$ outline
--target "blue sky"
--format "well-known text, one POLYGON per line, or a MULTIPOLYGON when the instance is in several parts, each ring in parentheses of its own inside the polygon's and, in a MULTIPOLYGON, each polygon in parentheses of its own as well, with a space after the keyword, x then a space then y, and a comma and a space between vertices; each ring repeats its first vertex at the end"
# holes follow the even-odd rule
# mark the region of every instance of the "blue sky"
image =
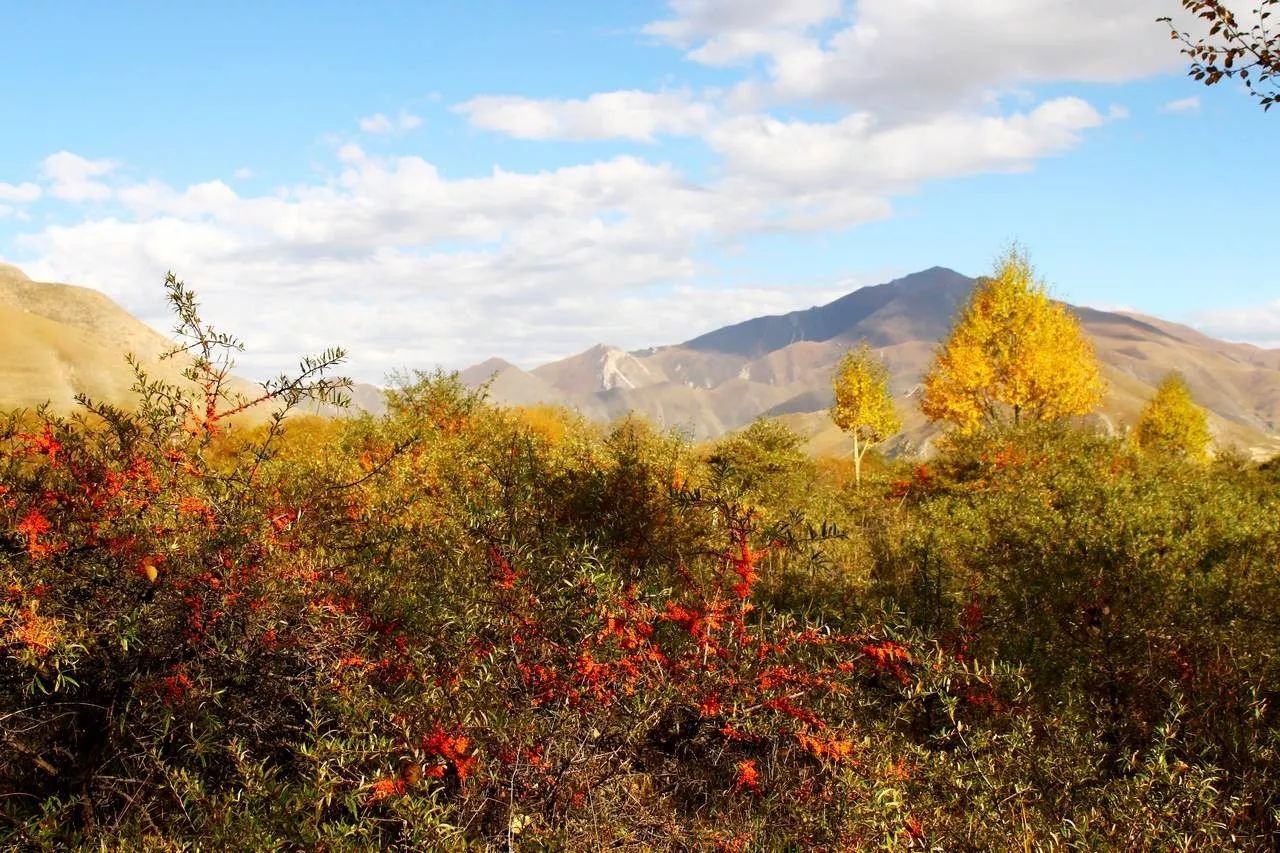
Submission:
POLYGON ((396 366, 466 365, 495 354, 528 366, 602 342, 630 347, 676 342, 723 323, 815 304, 852 289, 936 264, 978 275, 1009 240, 1024 242, 1057 296, 1085 305, 1124 306, 1196 325, 1224 337, 1280 347, 1280 281, 1271 226, 1280 180, 1274 161, 1280 123, 1232 85, 1207 90, 1183 76, 1182 59, 1154 19, 1177 5, 1169 0, 980 0, 934 3, 923 0, 705 0, 472 3, 8 4, 0 14, 8 54, 0 80, 0 256, 36 277, 96 286, 156 326, 166 326, 159 282, 173 268, 202 294, 210 316, 248 340, 247 372, 259 374, 292 364, 294 354, 338 342, 349 347, 356 377, 376 381, 396 366))

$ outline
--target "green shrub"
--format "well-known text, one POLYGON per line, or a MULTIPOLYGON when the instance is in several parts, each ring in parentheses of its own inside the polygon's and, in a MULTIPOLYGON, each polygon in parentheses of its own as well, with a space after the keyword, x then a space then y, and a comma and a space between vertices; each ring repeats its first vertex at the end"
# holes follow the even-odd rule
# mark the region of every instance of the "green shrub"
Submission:
POLYGON ((1226 459, 1205 466, 1137 455, 1124 443, 1063 427, 1029 426, 956 439, 934 460, 895 463, 858 489, 838 465, 807 460, 794 433, 763 420, 702 450, 634 418, 601 428, 563 411, 496 407, 446 373, 402 377, 384 417, 286 418, 294 404, 342 390, 322 375, 341 355, 333 352, 268 388, 261 404, 276 411, 259 427, 235 422, 218 337, 199 324, 190 296, 174 281, 173 294, 196 355, 190 388, 141 382, 137 413, 90 405, 73 421, 34 412, 0 426, 0 844, 23 848, 256 849, 869 849, 1267 849, 1278 841, 1280 511, 1274 468, 1226 459))

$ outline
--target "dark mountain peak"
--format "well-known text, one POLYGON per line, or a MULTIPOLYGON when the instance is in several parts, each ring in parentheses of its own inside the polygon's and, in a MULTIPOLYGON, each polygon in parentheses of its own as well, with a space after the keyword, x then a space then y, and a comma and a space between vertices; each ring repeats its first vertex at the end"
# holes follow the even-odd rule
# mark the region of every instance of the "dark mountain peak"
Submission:
POLYGON ((946 321, 973 286, 974 280, 948 268, 936 266, 883 284, 860 288, 827 304, 785 314, 762 317, 724 327, 688 341, 682 345, 690 349, 754 357, 758 357, 800 341, 826 341, 856 333, 854 328, 864 320, 900 301, 909 302, 911 313, 931 322, 938 315, 946 321))
POLYGON ((934 266, 927 269, 903 276, 879 287, 896 287, 904 289, 930 289, 967 288, 971 287, 975 279, 964 275, 948 267, 934 266))

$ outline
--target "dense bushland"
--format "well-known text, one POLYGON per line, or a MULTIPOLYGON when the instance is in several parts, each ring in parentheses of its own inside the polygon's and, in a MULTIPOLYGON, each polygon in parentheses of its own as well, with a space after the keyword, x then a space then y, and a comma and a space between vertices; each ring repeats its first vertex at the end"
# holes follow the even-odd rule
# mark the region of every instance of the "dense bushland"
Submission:
POLYGON ((170 285, 194 356, 189 387, 141 382, 137 413, 92 405, 70 421, 42 412, 13 415, 0 429, 0 843, 21 847, 268 849, 460 848, 981 849, 997 848, 1268 849, 1280 840, 1280 494, 1275 470, 1227 458, 1201 465, 1062 426, 1010 425, 956 438, 930 461, 869 461, 858 485, 851 460, 808 460, 796 435, 765 421, 705 448, 633 419, 602 428, 555 409, 499 409, 445 374, 402 379, 384 418, 289 416, 308 398, 332 399, 341 386, 322 377, 340 353, 303 363, 300 376, 275 382, 256 404, 278 413, 264 426, 237 425, 231 415, 255 402, 229 398, 218 338, 202 326, 188 293, 170 285))

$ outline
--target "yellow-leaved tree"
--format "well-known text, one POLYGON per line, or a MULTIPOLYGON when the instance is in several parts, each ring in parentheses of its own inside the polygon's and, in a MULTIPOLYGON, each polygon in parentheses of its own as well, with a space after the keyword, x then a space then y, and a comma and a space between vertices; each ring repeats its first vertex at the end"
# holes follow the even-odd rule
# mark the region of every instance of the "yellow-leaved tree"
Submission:
POLYGON ((925 377, 921 407, 930 420, 950 422, 963 432, 972 432, 990 424, 1026 418, 1050 422, 1092 411, 1106 390, 1092 345, 1065 306, 1051 299, 1036 276, 1026 254, 1014 246, 998 261, 994 276, 980 280, 925 377))
POLYGON ((846 352, 838 364, 833 377, 834 403, 831 409, 831 417, 838 427, 852 436, 854 444, 853 456, 855 472, 855 482, 860 485, 863 457, 872 446, 882 442, 900 430, 901 423, 888 387, 888 371, 884 364, 873 355, 865 343, 856 349, 846 352))
POLYGON ((1208 449, 1211 438, 1206 411, 1195 403, 1183 377, 1175 372, 1166 376, 1141 414, 1134 431, 1133 438, 1138 447, 1146 452, 1169 455, 1203 462, 1208 456, 1208 449))

